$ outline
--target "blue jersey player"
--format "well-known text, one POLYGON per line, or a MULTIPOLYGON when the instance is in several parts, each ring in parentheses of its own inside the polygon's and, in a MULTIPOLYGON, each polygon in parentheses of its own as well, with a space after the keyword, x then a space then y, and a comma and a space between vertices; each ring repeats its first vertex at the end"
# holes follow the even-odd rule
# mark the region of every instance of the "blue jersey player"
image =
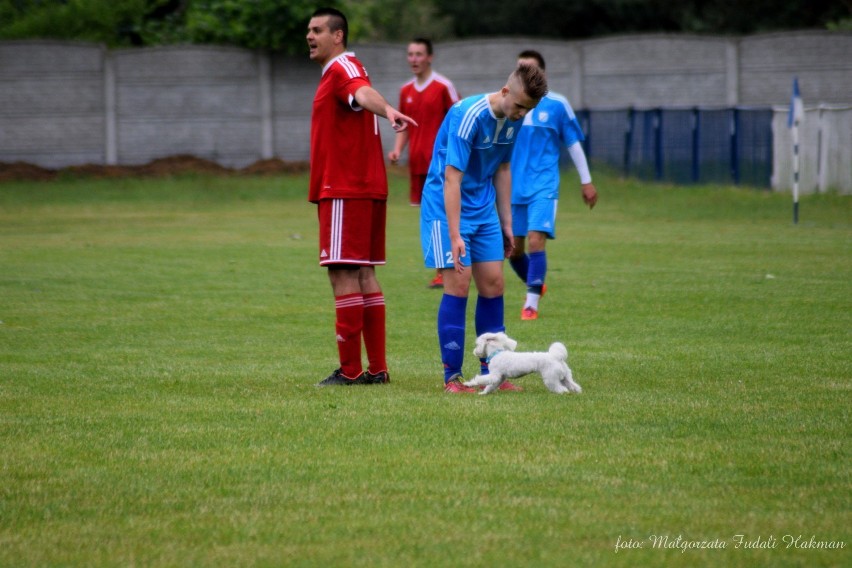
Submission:
MULTIPOLYGON (((519 134, 511 164, 512 182, 512 206, 513 228, 515 242, 509 265, 527 285, 527 295, 521 314, 521 320, 534 320, 538 318, 539 300, 544 293, 547 262, 545 247, 547 239, 555 239, 555 222, 559 193, 560 175, 559 162, 562 146, 566 147, 579 173, 583 200, 592 209, 598 199, 581 143, 585 138, 568 100, 556 93, 547 93, 541 100, 535 110, 526 115, 523 128, 519 134), (525 251, 525 237, 528 242, 528 252, 525 251)), ((543 71, 545 67, 544 59, 538 51, 528 50, 519 54, 518 64, 536 65, 543 71)))
MULTIPOLYGON (((426 267, 442 270, 445 288, 438 311, 438 336, 447 392, 475 392, 462 384, 467 299, 472 278, 476 286, 478 295, 475 313, 476 334, 504 330, 503 277, 502 264, 514 245, 511 216, 511 177, 510 162, 514 144, 525 115, 535 107, 548 89, 543 71, 537 65, 518 65, 501 91, 469 97, 455 104, 444 119, 437 135, 421 202, 421 240, 426 267)), ((510 384, 505 389, 517 388, 510 384)))

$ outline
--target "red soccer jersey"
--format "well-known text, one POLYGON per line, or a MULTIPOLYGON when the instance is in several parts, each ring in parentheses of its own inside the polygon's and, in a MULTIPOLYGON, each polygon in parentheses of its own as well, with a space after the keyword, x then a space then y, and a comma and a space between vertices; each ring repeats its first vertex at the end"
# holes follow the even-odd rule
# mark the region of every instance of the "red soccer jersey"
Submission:
POLYGON ((417 122, 418 126, 409 126, 409 167, 411 173, 425 175, 428 171, 432 156, 435 137, 448 110, 459 98, 452 82, 445 77, 433 71, 429 79, 422 85, 418 85, 415 78, 401 86, 399 111, 409 116, 417 122))
POLYGON ((309 201, 316 203, 321 199, 340 198, 386 199, 388 194, 387 178, 377 116, 359 107, 354 98, 355 93, 360 87, 372 85, 363 66, 350 51, 335 58, 326 65, 316 92, 312 111, 309 201))

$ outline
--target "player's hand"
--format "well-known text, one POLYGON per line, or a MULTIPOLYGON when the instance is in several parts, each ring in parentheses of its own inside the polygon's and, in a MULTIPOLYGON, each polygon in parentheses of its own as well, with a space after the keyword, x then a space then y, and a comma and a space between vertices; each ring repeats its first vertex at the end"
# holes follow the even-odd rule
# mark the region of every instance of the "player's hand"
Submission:
POLYGON ((465 268, 460 259, 466 256, 466 249, 464 240, 459 237, 458 239, 453 241, 452 250, 452 255, 453 265, 455 272, 460 274, 464 272, 465 268))
POLYGON ((514 237, 512 232, 509 230, 503 232, 503 238, 504 258, 510 258, 513 252, 515 247, 514 242, 514 237))
POLYGON ((395 132, 401 132, 407 129, 409 125, 418 126, 417 122, 413 119, 403 114, 389 105, 386 110, 387 118, 391 124, 395 132))
POLYGON ((392 164, 396 165, 399 159, 400 155, 399 151, 393 150, 388 153, 388 158, 392 164))
POLYGON ((589 183, 581 185, 582 197, 584 202, 588 205, 592 210, 597 202, 598 196, 594 184, 589 183))

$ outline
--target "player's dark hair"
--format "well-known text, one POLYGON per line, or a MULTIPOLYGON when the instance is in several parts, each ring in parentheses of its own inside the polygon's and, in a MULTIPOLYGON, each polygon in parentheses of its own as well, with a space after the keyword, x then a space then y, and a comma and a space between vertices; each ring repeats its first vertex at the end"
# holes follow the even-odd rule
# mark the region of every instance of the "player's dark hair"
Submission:
POLYGON ((420 44, 425 45, 427 50, 427 55, 433 55, 433 47, 432 42, 430 39, 423 37, 416 37, 412 39, 411 43, 420 44))
POLYGON ((329 16, 328 22, 329 28, 331 32, 339 31, 343 31, 343 44, 346 48, 348 41, 348 22, 346 16, 340 11, 334 8, 326 7, 317 8, 311 17, 329 16))
POLYGON ((526 94, 533 99, 540 100, 548 91, 548 86, 544 70, 536 65, 524 64, 519 64, 513 73, 514 76, 518 78, 526 94))
POLYGON ((539 51, 533 50, 525 50, 518 54, 518 59, 535 59, 538 63, 539 67, 543 70, 545 70, 545 62, 543 57, 539 51))

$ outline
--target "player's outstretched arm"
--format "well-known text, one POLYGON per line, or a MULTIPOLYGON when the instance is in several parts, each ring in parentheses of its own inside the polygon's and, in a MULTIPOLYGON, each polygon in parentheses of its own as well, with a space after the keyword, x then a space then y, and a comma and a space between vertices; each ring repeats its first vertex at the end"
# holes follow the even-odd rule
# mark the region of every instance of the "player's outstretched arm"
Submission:
POLYGON ((417 126, 416 121, 392 107, 378 91, 369 86, 364 86, 355 91, 355 99, 361 107, 377 115, 388 119, 396 132, 405 130, 409 124, 417 126))

